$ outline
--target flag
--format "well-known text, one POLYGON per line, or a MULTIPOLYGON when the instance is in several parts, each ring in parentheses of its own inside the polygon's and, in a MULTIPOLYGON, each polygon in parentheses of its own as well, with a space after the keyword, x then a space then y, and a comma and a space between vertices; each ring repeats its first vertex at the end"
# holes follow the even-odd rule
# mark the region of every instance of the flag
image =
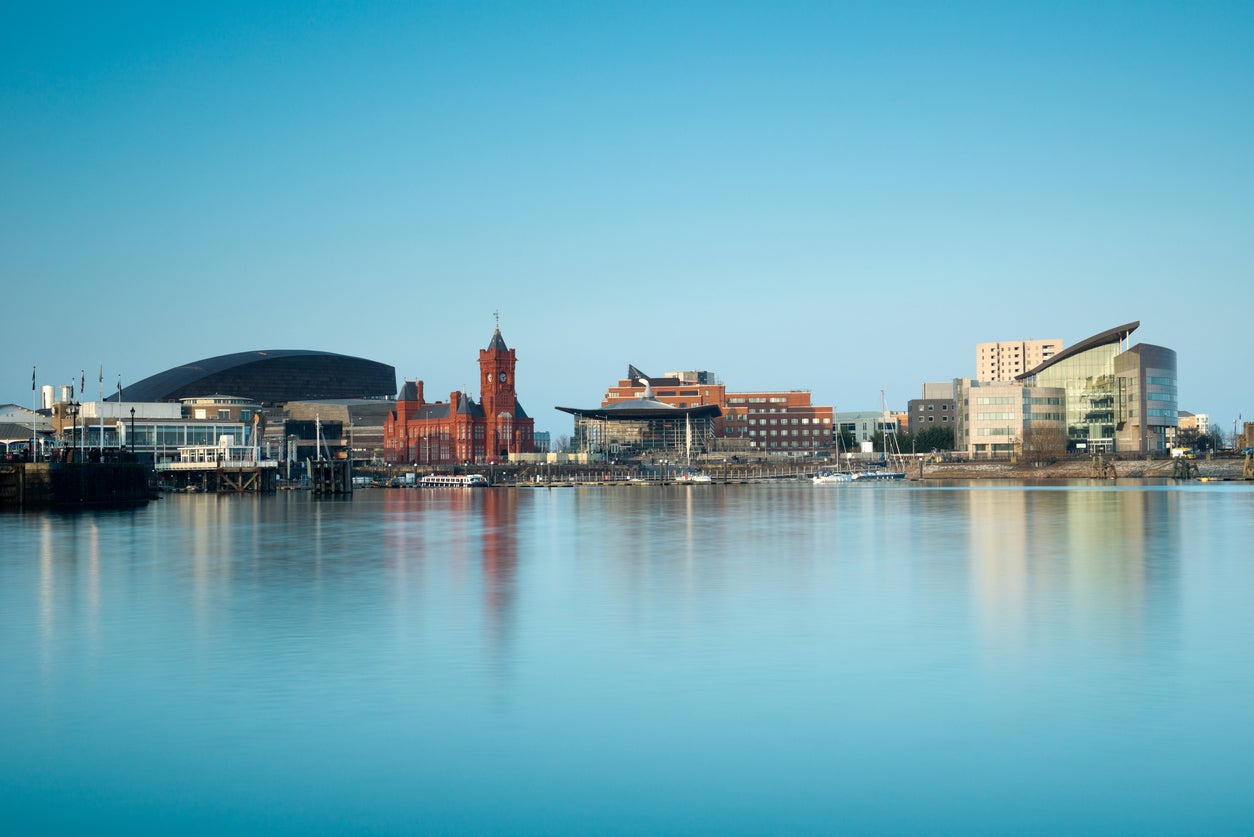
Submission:
POLYGON ((85 392, 85 370, 81 370, 81 376, 79 390, 80 395, 85 392))
POLYGON ((103 382, 103 365, 101 361, 99 368, 99 374, 98 381, 101 385, 103 382))
POLYGON ((117 387, 119 402, 121 401, 122 393, 122 386, 120 377, 120 373, 117 382, 117 387))
POLYGON ((34 365, 32 368, 32 391, 36 391, 36 368, 34 365))

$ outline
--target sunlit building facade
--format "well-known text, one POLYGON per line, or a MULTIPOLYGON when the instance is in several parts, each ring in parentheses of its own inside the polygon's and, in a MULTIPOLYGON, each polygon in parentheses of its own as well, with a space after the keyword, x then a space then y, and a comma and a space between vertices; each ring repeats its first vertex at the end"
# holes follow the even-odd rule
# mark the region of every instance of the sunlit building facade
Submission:
POLYGON ((811 404, 811 392, 804 390, 773 390, 730 392, 713 373, 706 371, 669 372, 663 377, 650 377, 630 364, 626 376, 607 390, 601 406, 606 409, 646 397, 683 410, 712 405, 719 407, 709 417, 708 438, 702 443, 712 450, 758 452, 772 454, 806 456, 833 447, 833 407, 811 404))
POLYGON ((1169 433, 1165 428, 1176 426, 1178 419, 1176 365, 1176 355, 1173 350, 1147 344, 1126 348, 1128 337, 1141 324, 1132 322, 1106 331, 1075 344, 1017 378, 1025 386, 1060 389, 1065 393, 1065 426, 1069 450, 1093 453, 1113 452, 1150 453, 1164 450, 1169 433))

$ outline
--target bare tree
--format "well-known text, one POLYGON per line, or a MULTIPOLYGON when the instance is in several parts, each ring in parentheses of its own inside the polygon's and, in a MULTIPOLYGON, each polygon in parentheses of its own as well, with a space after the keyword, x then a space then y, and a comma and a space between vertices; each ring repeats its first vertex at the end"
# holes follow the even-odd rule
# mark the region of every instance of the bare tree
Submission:
POLYGON ((1054 462, 1063 457, 1067 449, 1067 435, 1059 428, 1027 427, 1023 433, 1022 451, 1025 460, 1035 464, 1046 464, 1054 462))

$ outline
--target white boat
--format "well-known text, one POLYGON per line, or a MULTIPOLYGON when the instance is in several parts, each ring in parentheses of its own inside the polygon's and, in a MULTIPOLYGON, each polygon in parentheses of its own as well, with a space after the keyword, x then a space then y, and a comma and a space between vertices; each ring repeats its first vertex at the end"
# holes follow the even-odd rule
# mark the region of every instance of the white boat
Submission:
POLYGON ((488 485, 487 479, 479 474, 455 475, 433 475, 423 476, 418 482, 419 487, 452 487, 463 488, 484 487, 488 485))
POLYGON ((712 479, 707 475, 698 471, 688 470, 676 476, 676 482, 688 484, 697 483, 712 483, 712 479))
POLYGON ((904 479, 905 475, 904 471, 894 471, 887 468, 881 469, 868 469, 850 474, 849 476, 851 480, 889 480, 904 479))
POLYGON ((812 478, 813 484, 839 484, 848 483, 853 480, 853 475, 845 472, 828 470, 824 470, 816 473, 812 478))

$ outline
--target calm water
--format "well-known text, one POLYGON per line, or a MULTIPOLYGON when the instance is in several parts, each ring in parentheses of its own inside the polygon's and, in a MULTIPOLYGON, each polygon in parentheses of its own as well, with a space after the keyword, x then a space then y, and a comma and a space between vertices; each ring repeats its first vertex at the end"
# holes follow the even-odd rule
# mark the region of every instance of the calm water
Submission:
POLYGON ((793 486, 360 492, 350 501, 318 501, 295 491, 262 498, 173 497, 129 513, 0 515, 0 833, 373 833, 377 832, 678 833, 1250 833, 1254 824, 1254 491, 1242 486, 793 486))

